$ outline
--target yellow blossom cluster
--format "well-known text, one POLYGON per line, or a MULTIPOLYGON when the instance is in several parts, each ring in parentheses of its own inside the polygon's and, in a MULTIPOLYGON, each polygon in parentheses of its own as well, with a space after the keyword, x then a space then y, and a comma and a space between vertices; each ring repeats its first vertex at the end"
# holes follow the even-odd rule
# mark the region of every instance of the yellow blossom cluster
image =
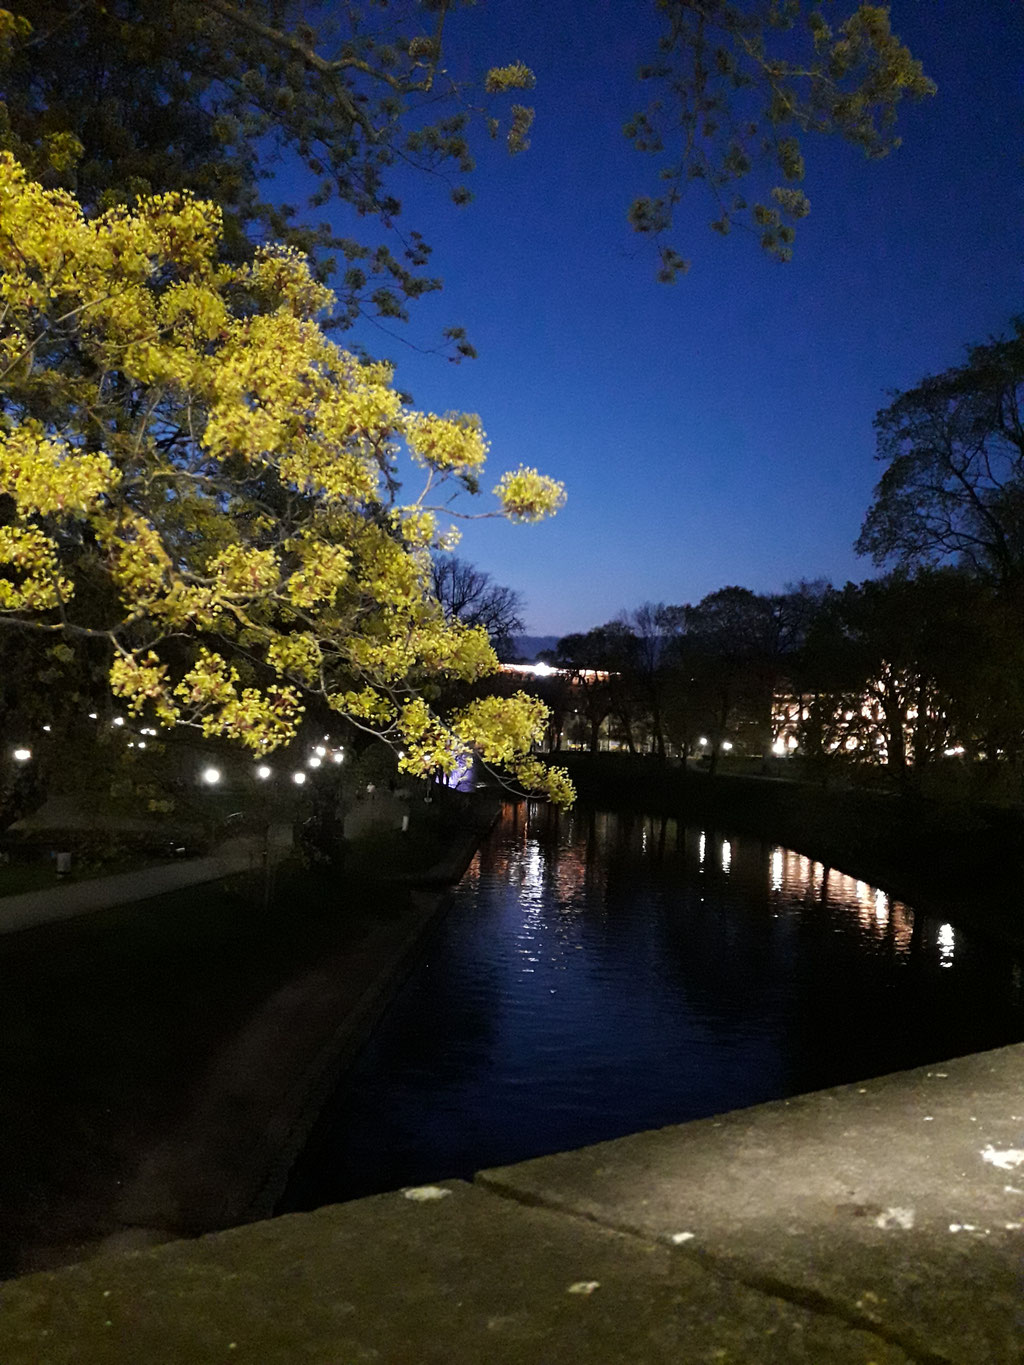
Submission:
POLYGON ((540 699, 521 692, 511 697, 487 697, 475 700, 455 714, 452 721, 456 729, 480 736, 477 745, 484 761, 507 767, 515 763, 518 757, 542 739, 548 711, 540 699))
POLYGON ((532 468, 521 466, 516 470, 505 473, 494 491, 500 502, 505 514, 510 520, 535 521, 554 513, 565 503, 565 488, 558 482, 532 468))
MULTIPOLYGON (((476 417, 420 413, 405 406, 388 365, 365 363, 336 346, 317 321, 334 300, 297 251, 267 247, 244 265, 226 264, 220 254, 221 212, 187 194, 162 194, 88 218, 71 195, 34 184, 11 154, 0 152, 0 490, 10 511, 0 531, 0 611, 11 620, 109 640, 112 689, 135 713, 152 715, 161 725, 190 724, 265 753, 294 735, 308 694, 317 694, 350 720, 403 746, 411 772, 448 771, 470 749, 518 774, 544 724, 538 702, 491 700, 445 716, 434 701, 448 678, 474 682, 497 668, 486 634, 446 621, 430 585, 429 554, 454 545, 452 494, 476 491, 489 447, 476 417), (404 499, 397 469, 404 454, 424 470, 423 489, 404 499)), ((491 515, 533 521, 554 511, 565 497, 560 484, 522 468, 503 477, 491 515)), ((526 766, 527 786, 556 792, 557 782, 526 766)))
POLYGON ((45 517, 51 514, 84 516, 98 505, 103 494, 111 492, 119 476, 107 455, 74 450, 61 440, 48 438, 37 421, 30 420, 9 432, 0 432, 0 487, 15 497, 20 511, 45 517))
POLYGON ((407 416, 404 426, 404 435, 414 457, 435 470, 470 475, 481 469, 486 460, 488 446, 477 420, 467 417, 438 417, 432 414, 414 414, 407 416))
POLYGON ((0 526, 0 569, 11 569, 14 577, 0 577, 0 610, 19 612, 45 611, 59 606, 73 591, 73 582, 61 573, 56 548, 51 539, 41 530, 34 526, 0 526))

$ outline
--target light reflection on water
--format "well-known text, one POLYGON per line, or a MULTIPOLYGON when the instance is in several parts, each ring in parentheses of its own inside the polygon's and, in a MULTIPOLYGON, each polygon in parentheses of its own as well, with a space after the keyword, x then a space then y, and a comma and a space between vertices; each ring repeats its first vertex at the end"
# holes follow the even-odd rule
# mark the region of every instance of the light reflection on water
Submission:
POLYGON ((284 1208, 304 1207, 474 1170, 1024 1038, 1024 972, 1013 956, 804 855, 752 837, 651 817, 579 810, 562 817, 546 807, 508 806, 498 827, 474 859, 424 957, 325 1113, 294 1175, 284 1208))

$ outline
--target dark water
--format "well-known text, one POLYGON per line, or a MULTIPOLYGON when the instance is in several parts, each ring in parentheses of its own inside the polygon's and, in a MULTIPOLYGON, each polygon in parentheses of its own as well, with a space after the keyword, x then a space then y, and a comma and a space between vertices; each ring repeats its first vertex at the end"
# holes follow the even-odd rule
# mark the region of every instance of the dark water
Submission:
POLYGON ((895 901, 874 888, 773 844, 653 817, 579 811, 561 817, 546 807, 511 806, 459 885, 452 909, 354 1069, 332 1097, 295 1169, 282 1209, 306 1208, 474 1170, 1024 1039, 1022 966, 1009 952, 895 901))

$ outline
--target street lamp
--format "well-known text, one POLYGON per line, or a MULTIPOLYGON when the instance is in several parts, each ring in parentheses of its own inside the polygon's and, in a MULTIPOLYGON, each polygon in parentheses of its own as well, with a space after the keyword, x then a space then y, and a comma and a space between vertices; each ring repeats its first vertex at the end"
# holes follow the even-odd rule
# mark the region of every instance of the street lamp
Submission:
POLYGON ((257 778, 261 780, 266 780, 270 778, 272 774, 272 769, 267 765, 263 764, 258 766, 255 771, 257 778))
POLYGON ((292 779, 295 784, 299 786, 303 785, 306 781, 306 773, 300 770, 295 772, 292 779))
POLYGON ((210 765, 201 772, 201 779, 203 783, 209 786, 215 786, 221 781, 221 774, 220 770, 210 765))
POLYGON ((13 757, 16 762, 23 763, 28 761, 32 758, 32 753, 30 749, 26 747, 18 747, 13 750, 13 757))

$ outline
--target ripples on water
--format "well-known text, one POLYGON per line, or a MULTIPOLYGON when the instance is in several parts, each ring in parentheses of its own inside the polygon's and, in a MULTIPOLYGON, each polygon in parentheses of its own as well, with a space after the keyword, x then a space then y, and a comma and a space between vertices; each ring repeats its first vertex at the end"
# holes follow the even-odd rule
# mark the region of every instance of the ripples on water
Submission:
POLYGON ((660 817, 580 811, 561 816, 545 806, 510 805, 455 893, 455 904, 430 940, 427 952, 355 1066, 327 1106, 295 1171, 282 1208, 303 1208, 475 1170, 1023 1039, 1022 962, 1006 952, 789 849, 660 817))

